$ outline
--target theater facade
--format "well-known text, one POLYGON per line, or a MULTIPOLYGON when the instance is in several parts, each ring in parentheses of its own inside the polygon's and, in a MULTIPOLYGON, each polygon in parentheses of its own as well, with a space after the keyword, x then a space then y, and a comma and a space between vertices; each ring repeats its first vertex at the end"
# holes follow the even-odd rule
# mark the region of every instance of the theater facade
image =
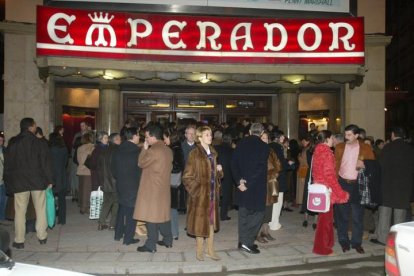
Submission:
POLYGON ((4 118, 5 132, 8 137, 17 134, 19 119, 32 116, 48 133, 56 124, 63 124, 71 132, 76 131, 78 123, 83 120, 90 121, 96 130, 119 131, 126 118, 140 122, 159 121, 163 123, 175 121, 181 126, 192 120, 221 123, 225 121, 230 123, 249 118, 257 122, 272 122, 294 139, 306 131, 309 123, 315 122, 320 128, 340 132, 346 124, 355 123, 366 129, 368 134, 378 138, 384 137, 385 65, 385 48, 391 38, 384 35, 385 25, 385 0, 343 1, 201 1, 158 1, 156 5, 149 1, 18 1, 6 4, 6 21, 0 24, 5 43, 5 111, 4 118))

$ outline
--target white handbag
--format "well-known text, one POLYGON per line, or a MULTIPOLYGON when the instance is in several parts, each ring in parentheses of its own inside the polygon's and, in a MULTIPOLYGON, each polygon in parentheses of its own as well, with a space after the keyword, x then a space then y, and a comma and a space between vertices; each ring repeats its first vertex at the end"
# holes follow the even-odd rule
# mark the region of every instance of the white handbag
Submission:
POLYGON ((312 165, 313 161, 312 159, 308 184, 307 209, 312 212, 323 213, 325 213, 329 211, 330 207, 330 197, 331 191, 326 185, 317 183, 311 183, 312 175, 312 165))

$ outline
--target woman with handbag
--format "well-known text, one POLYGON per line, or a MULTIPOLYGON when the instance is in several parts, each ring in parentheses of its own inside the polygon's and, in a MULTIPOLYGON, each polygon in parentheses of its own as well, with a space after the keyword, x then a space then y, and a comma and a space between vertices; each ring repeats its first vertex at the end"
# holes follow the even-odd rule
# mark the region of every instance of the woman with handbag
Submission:
POLYGON ((181 184, 181 180, 182 172, 184 169, 184 157, 179 137, 179 133, 175 130, 169 129, 165 129, 163 134, 165 146, 166 145, 172 149, 173 155, 173 166, 171 174, 171 225, 172 235, 175 240, 178 240, 179 234, 178 216, 179 196, 178 189, 181 184))
POLYGON ((334 155, 331 149, 333 142, 332 133, 326 129, 318 133, 316 137, 316 144, 313 155, 311 170, 313 180, 312 183, 322 184, 331 190, 330 197, 330 207, 328 212, 324 213, 319 213, 315 235, 313 253, 321 255, 329 255, 333 254, 334 237, 333 222, 333 204, 347 202, 349 198, 349 194, 340 187, 335 169, 335 160, 334 155))
MULTIPOLYGON (((269 223, 271 221, 272 217, 273 204, 278 201, 278 195, 279 187, 277 179, 279 173, 281 169, 281 164, 276 154, 273 149, 270 149, 270 152, 268 160, 267 185, 266 205, 265 214, 262 225, 256 238, 257 242, 264 243, 275 240, 270 234, 270 230, 269 223)), ((269 133, 265 131, 261 136, 261 140, 267 144, 269 143, 269 133)))
POLYGON ((214 260, 220 260, 220 258, 216 253, 214 247, 214 232, 219 230, 219 198, 220 180, 223 175, 222 166, 217 163, 217 154, 215 150, 211 145, 212 141, 212 132, 209 126, 200 126, 196 132, 196 147, 190 152, 183 175, 183 183, 189 195, 187 203, 187 233, 192 236, 196 236, 196 258, 200 261, 204 261, 203 249, 204 239, 206 239, 207 245, 207 249, 206 256, 214 260))

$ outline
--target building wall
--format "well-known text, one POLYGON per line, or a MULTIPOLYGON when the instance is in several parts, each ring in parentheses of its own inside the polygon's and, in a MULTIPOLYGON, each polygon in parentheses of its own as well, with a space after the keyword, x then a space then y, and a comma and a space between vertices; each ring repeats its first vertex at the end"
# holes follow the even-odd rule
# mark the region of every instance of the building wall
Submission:
POLYGON ((31 23, 36 23, 36 5, 43 5, 43 0, 6 0, 6 21, 20 22, 31 23))
POLYGON ((361 86, 352 89, 347 85, 345 91, 345 125, 354 124, 366 129, 368 135, 373 136, 375 139, 380 138, 384 138, 385 130, 385 53, 386 42, 381 34, 385 32, 385 0, 360 0, 358 3, 358 16, 365 16, 365 34, 379 34, 375 35, 366 36, 365 53, 366 59, 364 80, 361 86), (375 13, 371 12, 375 9, 375 13))
POLYGON ((52 105, 49 96, 49 84, 41 80, 38 75, 38 70, 34 61, 36 56, 35 53, 35 43, 36 39, 34 34, 14 34, 6 33, 4 38, 5 44, 4 65, 5 69, 4 76, 4 95, 5 99, 4 126, 5 135, 10 138, 20 132, 19 121, 25 117, 30 117, 34 118, 38 126, 42 127, 45 133, 49 133, 50 123, 50 114, 49 110, 52 105))

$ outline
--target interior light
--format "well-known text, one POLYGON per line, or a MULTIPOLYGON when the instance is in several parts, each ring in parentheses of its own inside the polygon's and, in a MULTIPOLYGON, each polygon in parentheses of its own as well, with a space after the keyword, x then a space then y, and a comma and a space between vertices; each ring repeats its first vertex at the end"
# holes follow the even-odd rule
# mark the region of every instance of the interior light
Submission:
POLYGON ((209 82, 211 80, 208 78, 208 74, 206 73, 200 78, 200 82, 204 84, 209 82))
POLYGON ((384 108, 384 111, 387 111, 387 108, 384 108))
POLYGON ((114 77, 111 73, 106 71, 105 69, 104 72, 104 73, 102 77, 107 80, 111 80, 115 78, 114 77))

